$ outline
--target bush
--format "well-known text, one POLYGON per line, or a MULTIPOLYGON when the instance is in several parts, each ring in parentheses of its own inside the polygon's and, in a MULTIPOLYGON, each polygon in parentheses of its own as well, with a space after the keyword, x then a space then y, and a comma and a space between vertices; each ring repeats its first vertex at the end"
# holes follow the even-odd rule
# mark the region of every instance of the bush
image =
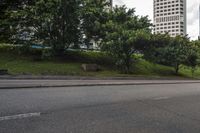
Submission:
POLYGON ((52 50, 48 48, 44 48, 42 51, 42 55, 41 58, 44 59, 48 59, 46 60, 53 59, 51 58, 53 57, 52 50))
POLYGON ((77 62, 86 63, 93 63, 101 65, 113 65, 114 63, 114 62, 113 58, 112 58, 105 53, 101 52, 85 51, 67 51, 65 55, 65 59, 68 60, 77 62))
POLYGON ((0 47, 0 52, 3 53, 8 53, 21 56, 28 56, 32 57, 33 60, 41 60, 42 54, 43 50, 42 52, 42 49, 31 48, 30 46, 26 45, 20 46, 22 45, 15 45, 1 44, 0 47))
POLYGON ((0 52, 3 53, 9 53, 18 54, 18 50, 17 46, 4 44, 0 44, 0 52))
MULTIPOLYGON (((58 60, 60 59, 63 61, 67 61, 85 63, 93 63, 101 65, 110 65, 110 66, 114 64, 114 59, 105 53, 101 52, 87 51, 81 51, 75 50, 77 51, 67 50, 64 55, 65 56, 59 57, 55 57, 57 61, 58 60)), ((53 59, 52 50, 48 48, 31 48, 30 46, 10 45, 3 44, 1 45, 0 46, 0 52, 3 53, 7 53, 20 56, 31 57, 34 61, 47 60, 53 59)))

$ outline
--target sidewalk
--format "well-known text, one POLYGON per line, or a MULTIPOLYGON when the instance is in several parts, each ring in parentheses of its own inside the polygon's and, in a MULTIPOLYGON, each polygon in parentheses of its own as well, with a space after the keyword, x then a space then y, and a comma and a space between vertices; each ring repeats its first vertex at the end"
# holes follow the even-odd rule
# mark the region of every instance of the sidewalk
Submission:
POLYGON ((42 80, 35 79, 33 80, 19 80, 14 79, 10 80, 5 79, 1 79, 0 82, 0 89, 10 89, 29 88, 38 88, 57 87, 71 87, 90 86, 110 86, 129 85, 144 85, 169 84, 187 84, 200 83, 200 80, 93 80, 95 79, 91 80, 46 80, 48 79, 42 80))

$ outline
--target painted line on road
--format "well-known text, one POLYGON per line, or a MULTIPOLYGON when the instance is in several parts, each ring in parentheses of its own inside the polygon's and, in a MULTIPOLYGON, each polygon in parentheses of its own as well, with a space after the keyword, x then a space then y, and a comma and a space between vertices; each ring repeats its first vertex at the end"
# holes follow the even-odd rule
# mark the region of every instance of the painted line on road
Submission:
POLYGON ((158 97, 154 98, 154 100, 165 100, 170 98, 168 97, 158 97))
POLYGON ((9 116, 6 116, 0 117, 0 123, 2 121, 11 120, 20 119, 32 117, 38 117, 42 114, 39 112, 35 113, 31 113, 21 114, 9 116))

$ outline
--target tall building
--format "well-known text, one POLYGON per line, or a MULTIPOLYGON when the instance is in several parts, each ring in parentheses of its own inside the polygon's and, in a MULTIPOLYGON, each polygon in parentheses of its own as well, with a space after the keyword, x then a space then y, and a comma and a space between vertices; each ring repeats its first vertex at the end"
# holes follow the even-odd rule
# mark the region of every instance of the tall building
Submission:
POLYGON ((198 38, 200 41, 200 4, 199 7, 199 34, 198 38))
POLYGON ((105 0, 110 3, 109 6, 110 9, 112 9, 113 5, 113 0, 105 0))
POLYGON ((178 35, 185 35, 187 34, 186 27, 187 20, 186 15, 186 0, 154 0, 154 32, 155 34, 160 33, 162 34, 167 33, 171 36, 174 37, 178 35))
POLYGON ((113 0, 110 0, 110 5, 112 9, 113 6, 113 0))

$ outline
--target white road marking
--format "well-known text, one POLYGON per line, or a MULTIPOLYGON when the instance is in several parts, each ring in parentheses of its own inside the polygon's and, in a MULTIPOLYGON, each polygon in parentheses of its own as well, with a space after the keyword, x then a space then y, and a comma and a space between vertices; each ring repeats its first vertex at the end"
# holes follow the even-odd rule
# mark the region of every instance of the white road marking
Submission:
POLYGON ((19 119, 27 118, 32 117, 38 117, 42 114, 39 112, 37 113, 31 113, 21 114, 9 116, 6 116, 0 117, 0 121, 12 120, 19 119))
POLYGON ((158 97, 154 98, 154 100, 162 100, 169 99, 169 97, 158 97))

